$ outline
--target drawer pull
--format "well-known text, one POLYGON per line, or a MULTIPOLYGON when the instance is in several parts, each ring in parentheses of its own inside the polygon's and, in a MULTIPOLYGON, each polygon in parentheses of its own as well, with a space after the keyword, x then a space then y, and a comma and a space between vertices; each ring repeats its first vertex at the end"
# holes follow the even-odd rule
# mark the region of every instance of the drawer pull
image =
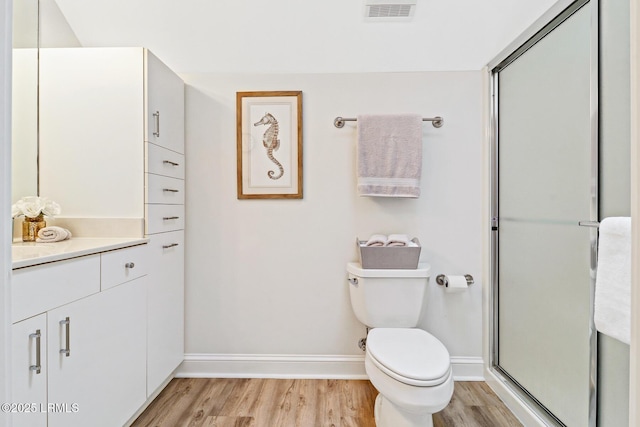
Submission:
POLYGON ((163 191, 166 192, 172 192, 177 193, 180 191, 176 189, 174 189, 164 188, 163 191))
POLYGON ((154 136, 159 137, 160 137, 160 113, 159 111, 155 111, 157 112, 153 113, 153 116, 155 120, 155 130, 153 133, 154 136))
POLYGON ((172 166, 179 166, 179 164, 168 160, 164 160, 163 162, 164 164, 168 164, 172 166))
POLYGON ((173 216, 169 217, 163 217, 163 220, 166 221, 171 220, 175 220, 179 219, 179 216, 173 216))
POLYGON ((125 268, 130 269, 134 268, 135 266, 136 265, 132 262, 129 262, 125 264, 125 268))
POLYGON ((29 366, 30 371, 35 371, 36 375, 41 373, 41 332, 38 328, 35 333, 29 335, 29 339, 34 338, 36 339, 36 364, 29 366))
POLYGON ((173 243, 168 245, 163 245, 163 249, 166 249, 180 245, 177 243, 173 243))
POLYGON ((59 321, 60 325, 65 325, 65 336, 66 334, 65 340, 65 344, 66 348, 60 349, 60 354, 64 354, 67 357, 71 356, 70 355, 70 319, 71 318, 67 317, 63 320, 59 321))

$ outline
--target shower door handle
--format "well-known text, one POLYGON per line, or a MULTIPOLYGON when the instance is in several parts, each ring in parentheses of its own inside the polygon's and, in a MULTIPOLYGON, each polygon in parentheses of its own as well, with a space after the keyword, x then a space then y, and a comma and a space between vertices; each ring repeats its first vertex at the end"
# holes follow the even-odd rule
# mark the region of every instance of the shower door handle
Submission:
POLYGON ((586 227, 598 228, 600 224, 598 221, 579 221, 578 224, 579 226, 586 227))

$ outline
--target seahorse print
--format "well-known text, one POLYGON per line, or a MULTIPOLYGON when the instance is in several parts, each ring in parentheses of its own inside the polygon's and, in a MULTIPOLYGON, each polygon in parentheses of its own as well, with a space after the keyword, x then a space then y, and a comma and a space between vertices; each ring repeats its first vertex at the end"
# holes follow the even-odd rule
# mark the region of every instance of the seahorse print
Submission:
POLYGON ((269 125, 263 135, 263 144, 267 151, 267 156, 279 169, 279 173, 277 176, 273 170, 269 170, 267 174, 270 179, 275 180, 280 179, 284 173, 284 169, 281 163, 273 156, 273 152, 278 150, 280 145, 280 140, 278 139, 279 127, 278 122, 274 116, 269 113, 265 113, 261 120, 255 123, 254 126, 269 125))

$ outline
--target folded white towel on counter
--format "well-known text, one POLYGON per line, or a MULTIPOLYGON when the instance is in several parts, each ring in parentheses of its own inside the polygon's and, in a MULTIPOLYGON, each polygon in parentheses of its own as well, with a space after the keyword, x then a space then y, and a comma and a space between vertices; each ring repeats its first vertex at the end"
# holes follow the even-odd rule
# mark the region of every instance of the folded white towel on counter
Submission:
POLYGON ((631 269, 631 218, 625 217, 604 218, 600 224, 599 231, 598 254, 595 292, 594 313, 594 323, 598 331, 628 344, 630 343, 630 305, 631 269))
POLYGON ((357 189, 360 196, 397 197, 417 198, 420 194, 420 184, 422 165, 422 119, 420 115, 412 114, 397 114, 395 115, 360 115, 356 118, 358 122, 357 135, 357 189))
POLYGON ((66 240, 72 237, 72 235, 70 231, 64 228, 57 226, 49 226, 43 228, 39 230, 38 235, 35 242, 46 243, 51 243, 66 240))
POLYGON ((387 246, 394 246, 399 247, 408 246, 411 242, 407 235, 401 234, 391 234, 388 238, 386 245, 387 246))
POLYGON ((387 241, 387 237, 384 235, 379 234, 375 234, 370 237, 366 243, 365 246, 377 246, 375 247, 385 246, 385 245, 387 241))

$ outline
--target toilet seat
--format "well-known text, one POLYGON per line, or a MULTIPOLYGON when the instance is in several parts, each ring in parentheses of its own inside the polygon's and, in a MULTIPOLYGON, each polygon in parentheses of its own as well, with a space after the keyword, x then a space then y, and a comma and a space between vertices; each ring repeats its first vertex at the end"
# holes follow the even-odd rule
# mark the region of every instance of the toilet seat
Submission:
POLYGON ((437 338, 423 330, 411 328, 374 328, 368 333, 366 346, 367 352, 374 365, 392 378, 405 384, 421 387, 431 387, 441 384, 446 381, 450 374, 451 369, 449 353, 445 347, 437 338))

